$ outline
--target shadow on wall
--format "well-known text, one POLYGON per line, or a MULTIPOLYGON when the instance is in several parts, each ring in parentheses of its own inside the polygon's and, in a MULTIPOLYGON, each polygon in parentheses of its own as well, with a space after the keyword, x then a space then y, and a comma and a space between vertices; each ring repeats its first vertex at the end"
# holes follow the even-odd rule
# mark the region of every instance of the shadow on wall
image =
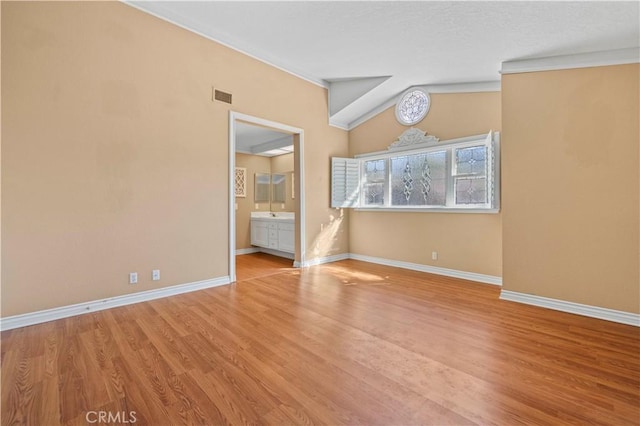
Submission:
POLYGON ((344 210, 340 208, 338 217, 332 215, 328 224, 321 224, 321 228, 320 232, 316 237, 313 242, 310 249, 310 256, 306 256, 310 259, 317 258, 322 258, 331 255, 339 232, 344 218, 344 210))

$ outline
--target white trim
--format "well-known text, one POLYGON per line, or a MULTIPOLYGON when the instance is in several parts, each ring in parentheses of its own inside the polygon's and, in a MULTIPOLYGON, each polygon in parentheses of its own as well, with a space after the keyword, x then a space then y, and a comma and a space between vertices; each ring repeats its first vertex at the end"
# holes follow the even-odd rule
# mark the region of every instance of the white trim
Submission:
POLYGON ((460 213, 483 214, 496 214, 500 213, 500 208, 468 208, 460 207, 456 208, 436 207, 429 208, 411 207, 358 207, 353 210, 361 212, 408 212, 431 213, 460 213))
POLYGON ((351 128, 348 123, 342 122, 330 117, 328 121, 328 124, 333 127, 343 130, 347 131, 351 130, 351 128))
POLYGON ((305 74, 300 72, 291 70, 275 64, 263 58, 258 57, 227 42, 220 39, 219 36, 215 37, 206 34, 199 30, 193 29, 200 26, 186 17, 180 16, 181 19, 190 23, 181 25, 176 19, 177 14, 161 6, 162 1, 142 1, 120 0, 125 4, 143 12, 193 33, 224 46, 258 61, 282 71, 320 87, 328 89, 329 85, 326 81, 305 74), (149 10, 149 6, 156 7, 162 10, 162 14, 156 11, 149 10))
POLYGON ((8 330, 60 319, 103 310, 147 301, 218 286, 229 284, 230 280, 228 276, 216 278, 141 292, 86 302, 19 315, 2 318, 0 320, 0 331, 8 330))
MULTIPOLYGON (((295 224, 300 227, 298 231, 300 242, 300 253, 298 253, 300 262, 306 262, 306 223, 305 196, 306 192, 305 187, 304 148, 304 131, 300 129, 298 135, 299 141, 297 149, 298 149, 298 163, 297 165, 299 174, 298 187, 298 194, 297 201, 299 208, 299 214, 296 214, 296 219, 295 224)), ((295 140, 294 142, 294 153, 295 151, 295 140)))
POLYGON ((229 156, 228 160, 229 168, 229 190, 228 194, 229 198, 228 213, 229 217, 228 218, 229 227, 228 231, 229 261, 229 277, 231 282, 236 282, 236 276, 235 254, 236 248, 236 204, 234 183, 235 175, 235 159, 236 155, 235 151, 236 141, 236 119, 233 111, 229 111, 229 138, 228 142, 229 156))
MULTIPOLYGON (((305 235, 306 225, 305 215, 304 166, 304 130, 299 128, 230 110, 229 113, 229 177, 230 181, 229 194, 229 276, 232 283, 236 280, 236 272, 235 261, 236 247, 235 240, 236 236, 235 215, 235 202, 233 182, 234 177, 231 176, 231 171, 235 172, 235 147, 236 121, 240 121, 261 126, 296 135, 300 138, 297 148, 294 140, 294 150, 298 149, 298 161, 294 166, 299 173, 298 192, 296 202, 299 203, 299 212, 296 216, 295 225, 299 226, 300 250, 299 256, 302 263, 305 259, 306 241, 305 235)), ((289 258, 288 254, 278 251, 276 255, 289 258)), ((265 248, 260 250, 269 253, 265 248)))
POLYGON ((394 106, 401 95, 396 95, 386 101, 348 124, 346 130, 352 130, 361 124, 371 119, 381 113, 394 106))
POLYGON ((541 307, 564 312, 595 318, 640 327, 640 314, 637 314, 605 308, 560 300, 501 289, 500 299, 510 301, 541 307))
POLYGON ((472 82, 445 84, 431 85, 417 86, 423 88, 432 94, 462 93, 498 92, 501 92, 501 80, 495 80, 493 81, 472 82))
POLYGON ((341 253, 343 254, 338 254, 324 257, 320 257, 311 259, 302 264, 299 262, 294 262, 294 266, 299 268, 300 267, 308 267, 323 264, 330 263, 350 259, 350 253, 341 253))
POLYGON ((508 61, 502 62, 501 74, 523 73, 591 67, 640 63, 640 48, 634 47, 635 48, 620 49, 577 54, 508 61))
POLYGON ((230 118, 233 117, 233 119, 247 123, 261 126, 292 134, 297 134, 302 132, 302 129, 284 124, 269 120, 234 111, 230 111, 230 118))
POLYGON ((251 248, 236 249, 235 252, 236 256, 241 255, 251 254, 260 252, 260 249, 256 247, 249 247, 251 248))
MULTIPOLYGON (((501 81, 459 83, 449 84, 431 85, 411 86, 414 88, 420 88, 425 90, 431 94, 462 93, 497 92, 501 92, 501 81)), ((361 124, 367 121, 391 107, 395 105, 404 92, 395 96, 361 116, 347 125, 334 121, 328 121, 332 125, 347 130, 352 130, 361 124)))
POLYGON ((446 276, 464 279, 498 286, 502 285, 502 279, 501 277, 456 270, 426 265, 394 260, 363 255, 351 253, 349 258, 351 259, 406 269, 446 276))
POLYGON ((494 132, 490 130, 488 133, 440 141, 437 137, 437 141, 415 145, 409 145, 405 147, 401 147, 391 150, 388 148, 385 150, 357 154, 352 157, 358 159, 362 158, 364 159, 387 156, 396 152, 409 151, 409 152, 423 150, 429 148, 433 148, 433 150, 438 150, 444 147, 452 145, 460 145, 467 144, 472 145, 478 143, 481 139, 483 143, 487 141, 488 134, 492 133, 492 140, 499 140, 500 132, 494 132))

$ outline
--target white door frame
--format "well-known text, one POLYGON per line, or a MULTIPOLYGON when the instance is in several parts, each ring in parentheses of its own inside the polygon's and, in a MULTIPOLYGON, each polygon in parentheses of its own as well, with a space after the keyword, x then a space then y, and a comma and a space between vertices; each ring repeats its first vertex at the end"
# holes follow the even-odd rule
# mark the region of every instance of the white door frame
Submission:
POLYGON ((294 150, 297 150, 297 156, 298 162, 294 166, 298 172, 298 179, 296 187, 296 200, 299 214, 296 215, 295 222, 299 230, 299 253, 296 253, 295 265, 305 265, 305 223, 304 182, 304 133, 303 129, 233 111, 229 111, 229 275, 231 283, 236 281, 236 269, 235 264, 236 240, 235 179, 236 122, 240 121, 268 128, 298 136, 298 144, 296 145, 294 137, 294 150))

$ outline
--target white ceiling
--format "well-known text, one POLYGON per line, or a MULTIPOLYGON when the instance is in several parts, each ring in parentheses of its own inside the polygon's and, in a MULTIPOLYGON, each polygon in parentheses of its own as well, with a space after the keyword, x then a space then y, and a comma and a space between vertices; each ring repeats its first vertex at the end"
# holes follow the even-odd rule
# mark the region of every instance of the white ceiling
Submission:
POLYGON ((289 134, 240 122, 236 122, 236 152, 272 157, 293 152, 293 136, 289 134))
POLYGON ((329 2, 321 1, 250 2, 227 1, 148 1, 127 3, 326 87, 332 82, 372 77, 390 77, 386 79, 366 80, 359 87, 374 86, 350 101, 340 100, 340 108, 331 115, 332 121, 347 126, 412 86, 475 82, 498 81, 502 61, 506 61, 636 47, 640 45, 640 1, 623 2, 609 1, 591 2, 495 1, 491 2, 431 1, 404 2, 388 1, 329 2))

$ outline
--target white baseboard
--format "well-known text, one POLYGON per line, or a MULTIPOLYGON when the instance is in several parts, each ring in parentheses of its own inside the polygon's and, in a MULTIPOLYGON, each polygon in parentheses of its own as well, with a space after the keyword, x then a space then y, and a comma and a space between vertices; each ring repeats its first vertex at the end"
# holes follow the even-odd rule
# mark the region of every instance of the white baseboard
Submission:
POLYGON ((323 257, 315 258, 305 261, 303 265, 299 261, 294 262, 294 267, 308 267, 328 263, 349 259, 351 255, 348 253, 339 254, 323 257))
POLYGON ((456 270, 426 265, 394 260, 369 256, 351 253, 349 258, 356 260, 396 267, 423 272, 424 272, 469 280, 498 286, 502 285, 502 279, 501 277, 456 270))
POLYGON ((249 247, 251 248, 236 249, 235 254, 238 255, 243 255, 255 253, 260 252, 260 249, 256 247, 249 247))
POLYGON ((0 330, 7 330, 46 322, 64 318, 107 309, 156 299, 213 287, 224 285, 230 283, 230 278, 226 276, 217 278, 157 289, 139 292, 131 294, 119 296, 55 308, 19 315, 2 318, 0 320, 0 330))
POLYGON ((351 253, 340 254, 308 260, 303 263, 298 262, 294 262, 294 267, 306 267, 349 259, 357 260, 389 266, 447 276, 500 286, 502 283, 502 277, 493 276, 470 272, 456 270, 406 262, 351 253))
POLYGON ((500 299, 510 301, 546 308, 569 313, 625 324, 640 327, 640 315, 622 311, 571 302, 539 296, 505 290, 501 290, 500 299))

